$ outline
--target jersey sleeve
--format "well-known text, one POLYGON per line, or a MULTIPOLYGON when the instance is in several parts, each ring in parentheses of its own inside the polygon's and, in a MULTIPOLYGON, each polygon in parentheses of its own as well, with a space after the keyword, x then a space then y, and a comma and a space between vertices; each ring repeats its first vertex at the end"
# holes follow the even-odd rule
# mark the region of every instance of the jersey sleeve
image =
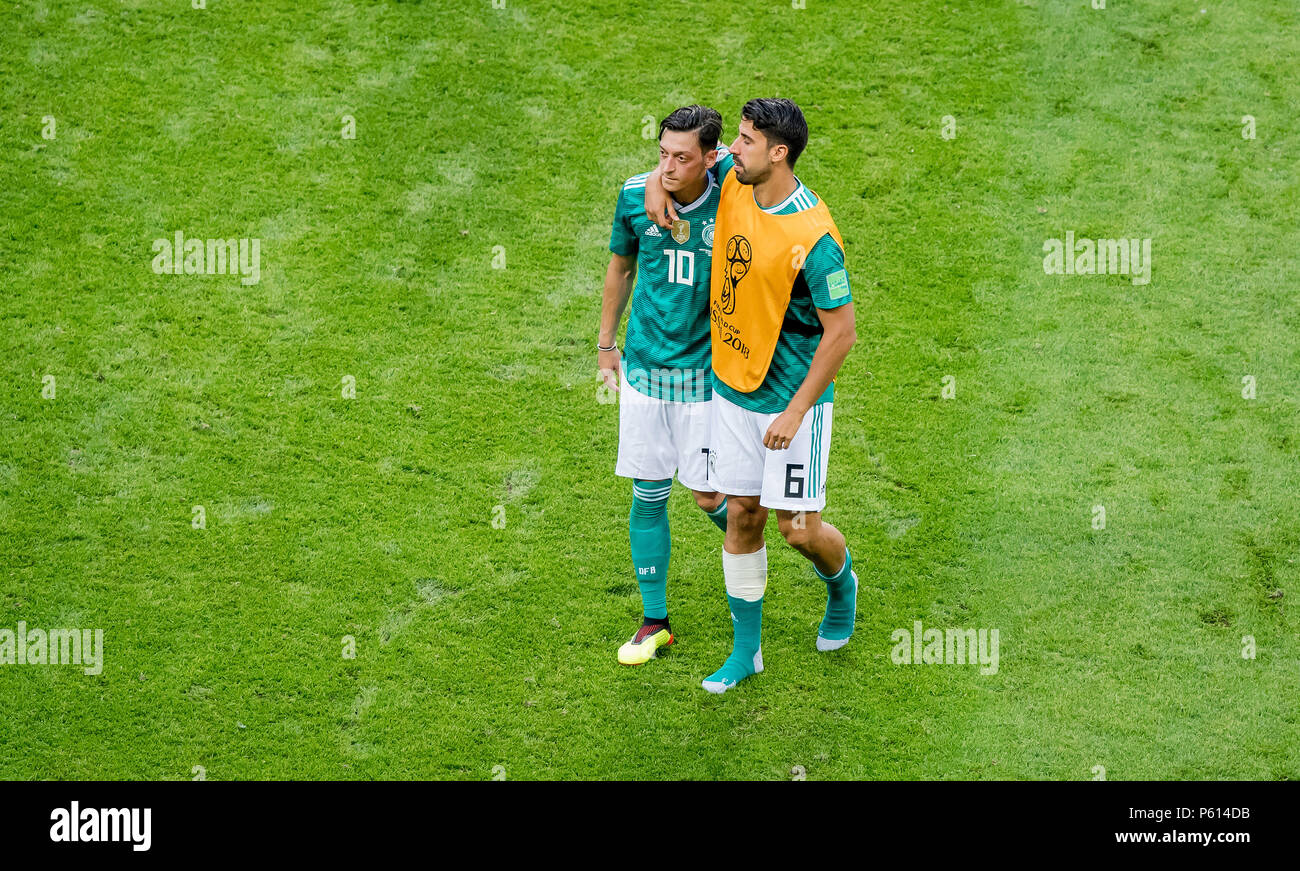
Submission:
POLYGON ((837 308, 852 301, 843 250, 830 233, 826 233, 816 243, 804 262, 804 277, 816 307, 825 310, 837 308))
POLYGON ((718 156, 713 168, 709 171, 715 176, 717 182, 720 187, 727 175, 734 166, 734 161, 727 147, 722 145, 718 145, 716 152, 718 156))
POLYGON ((628 192, 625 187, 620 192, 618 197, 609 246, 610 252, 623 256, 630 256, 636 254, 639 249, 639 238, 632 228, 630 219, 631 215, 628 192))

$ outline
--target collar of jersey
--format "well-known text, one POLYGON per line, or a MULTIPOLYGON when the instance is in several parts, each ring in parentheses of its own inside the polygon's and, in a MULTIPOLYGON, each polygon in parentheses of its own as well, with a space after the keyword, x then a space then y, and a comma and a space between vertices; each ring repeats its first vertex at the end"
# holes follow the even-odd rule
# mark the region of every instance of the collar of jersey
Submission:
POLYGON ((710 194, 717 185, 711 174, 706 174, 708 179, 708 185, 704 193, 696 200, 687 205, 678 205, 676 209, 679 215, 693 210, 699 206, 708 198, 710 194))
MULTIPOLYGON (((776 214, 781 210, 788 206, 801 192, 806 190, 803 184, 796 176, 795 179, 797 184, 795 189, 784 201, 772 207, 768 208, 758 207, 763 211, 770 214, 776 214)), ((755 203, 757 206, 756 194, 751 193, 755 198, 755 203)))

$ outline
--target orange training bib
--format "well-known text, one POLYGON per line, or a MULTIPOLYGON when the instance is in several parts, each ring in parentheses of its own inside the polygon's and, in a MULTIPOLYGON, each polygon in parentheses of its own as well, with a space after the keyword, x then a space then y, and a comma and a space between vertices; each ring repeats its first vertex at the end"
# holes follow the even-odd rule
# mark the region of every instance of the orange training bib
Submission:
POLYGON ((755 202, 752 189, 736 180, 733 171, 724 179, 715 227, 710 290, 710 318, 713 369, 721 380, 734 389, 748 394, 763 384, 774 353, 797 276, 812 246, 828 231, 842 248, 844 244, 825 204, 819 197, 815 207, 787 215, 773 215, 763 211, 755 202))

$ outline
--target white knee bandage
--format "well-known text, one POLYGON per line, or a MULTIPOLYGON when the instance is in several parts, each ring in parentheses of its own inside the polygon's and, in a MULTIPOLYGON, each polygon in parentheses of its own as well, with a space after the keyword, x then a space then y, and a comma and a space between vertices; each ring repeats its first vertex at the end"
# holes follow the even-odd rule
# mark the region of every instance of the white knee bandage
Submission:
POLYGON ((748 602, 755 602, 763 597, 767 584, 767 555, 765 546, 756 552, 747 554, 732 554, 724 550, 722 555, 725 584, 727 593, 732 596, 748 602))

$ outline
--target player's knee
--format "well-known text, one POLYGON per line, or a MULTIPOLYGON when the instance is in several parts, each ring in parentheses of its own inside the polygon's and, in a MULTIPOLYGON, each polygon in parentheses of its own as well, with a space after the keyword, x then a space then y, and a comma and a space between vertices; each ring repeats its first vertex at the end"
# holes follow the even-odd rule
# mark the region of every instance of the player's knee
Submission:
POLYGON ((634 495, 631 507, 631 516, 645 518, 654 517, 666 513, 667 499, 671 489, 671 479, 655 481, 635 479, 633 491, 634 495))
POLYGON ((737 497, 731 497, 728 501, 728 528, 734 527, 738 530, 744 532, 761 531, 765 525, 767 517, 767 509, 761 507, 755 499, 751 501, 737 497))
POLYGON ((709 512, 716 510, 721 504, 725 497, 723 494, 711 491, 692 491, 696 504, 702 509, 709 512))
POLYGON ((783 512, 778 515, 779 530, 789 545, 800 551, 806 551, 811 547, 818 533, 816 516, 801 512, 789 513, 783 512))
POLYGON ((807 529, 789 528, 790 529, 782 529, 782 533, 787 543, 792 547, 802 552, 809 550, 813 541, 813 536, 809 533, 807 529))

